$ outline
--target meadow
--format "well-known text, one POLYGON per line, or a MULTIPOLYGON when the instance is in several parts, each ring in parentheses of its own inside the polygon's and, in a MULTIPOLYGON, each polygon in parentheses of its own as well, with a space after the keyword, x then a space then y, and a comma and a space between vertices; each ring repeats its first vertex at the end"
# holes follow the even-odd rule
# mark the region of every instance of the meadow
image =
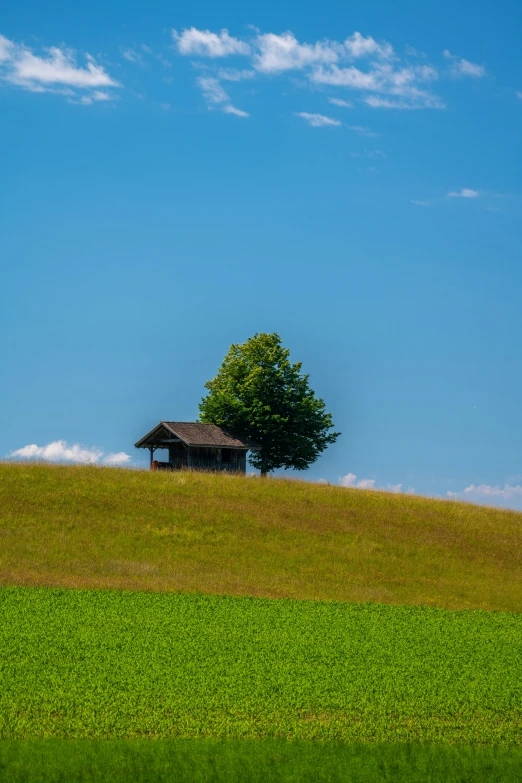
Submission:
POLYGON ((509 612, 522 610, 522 514, 453 502, 276 479, 267 480, 197 473, 168 473, 97 468, 4 463, 0 465, 0 585, 13 585, 195 592, 230 595, 437 606, 452 609, 471 608, 509 612))
POLYGON ((522 514, 446 501, 275 479, 266 480, 185 472, 174 474, 89 467, 67 467, 0 463, 0 779, 14 783, 189 782, 285 783, 310 781, 459 783, 522 780, 522 514))
POLYGON ((354 742, 430 742, 517 746, 522 738, 522 617, 515 614, 362 604, 113 591, 82 591, 61 589, 3 588, 0 592, 0 739, 65 738, 69 739, 196 738, 251 739, 268 738, 354 742))

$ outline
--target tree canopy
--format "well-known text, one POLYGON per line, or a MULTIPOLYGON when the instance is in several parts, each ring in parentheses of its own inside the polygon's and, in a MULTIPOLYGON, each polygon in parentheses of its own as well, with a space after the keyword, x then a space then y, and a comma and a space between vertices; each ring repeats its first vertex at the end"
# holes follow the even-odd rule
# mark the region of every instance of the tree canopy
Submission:
POLYGON ((259 446, 261 450, 251 452, 249 459, 252 466, 260 470, 262 475, 279 468, 303 470, 315 461, 328 445, 335 442, 340 433, 330 431, 333 427, 331 414, 327 413, 325 404, 309 386, 308 375, 301 373, 301 362, 291 363, 288 349, 283 347, 279 334, 258 333, 242 344, 232 344, 215 378, 204 384, 209 393, 200 402, 200 421, 225 427, 238 437, 250 439, 259 446))

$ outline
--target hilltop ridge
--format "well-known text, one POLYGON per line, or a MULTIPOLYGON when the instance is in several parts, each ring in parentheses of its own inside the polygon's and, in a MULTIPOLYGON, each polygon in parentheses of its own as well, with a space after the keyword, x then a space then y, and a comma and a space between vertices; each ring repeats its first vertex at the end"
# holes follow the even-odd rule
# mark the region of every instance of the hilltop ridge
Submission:
POLYGON ((168 473, 109 468, 0 463, 0 584, 186 592, 436 606, 453 609, 473 608, 506 611, 522 611, 522 513, 407 495, 350 489, 285 479, 255 480, 243 477, 186 472, 168 473))

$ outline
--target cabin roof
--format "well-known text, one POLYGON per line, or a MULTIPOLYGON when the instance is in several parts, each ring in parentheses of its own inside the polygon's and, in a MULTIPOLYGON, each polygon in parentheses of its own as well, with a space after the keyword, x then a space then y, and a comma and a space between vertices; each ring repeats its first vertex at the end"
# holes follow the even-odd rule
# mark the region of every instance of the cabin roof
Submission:
POLYGON ((189 422, 174 422, 162 421, 134 445, 138 448, 144 448, 152 446, 160 447, 162 430, 168 439, 169 435, 184 442, 187 446, 220 447, 242 449, 248 450, 258 448, 255 444, 245 439, 235 437, 226 430, 216 425, 203 423, 189 422))

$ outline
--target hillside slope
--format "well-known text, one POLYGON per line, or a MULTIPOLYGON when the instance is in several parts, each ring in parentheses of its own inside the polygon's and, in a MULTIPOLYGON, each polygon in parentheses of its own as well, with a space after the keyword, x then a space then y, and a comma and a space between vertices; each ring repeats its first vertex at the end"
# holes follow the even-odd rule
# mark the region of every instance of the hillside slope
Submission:
POLYGON ((452 502, 275 479, 263 481, 240 477, 186 473, 158 473, 94 467, 69 467, 0 463, 0 584, 176 591, 399 604, 419 604, 453 608, 474 608, 522 611, 522 514, 452 502))

